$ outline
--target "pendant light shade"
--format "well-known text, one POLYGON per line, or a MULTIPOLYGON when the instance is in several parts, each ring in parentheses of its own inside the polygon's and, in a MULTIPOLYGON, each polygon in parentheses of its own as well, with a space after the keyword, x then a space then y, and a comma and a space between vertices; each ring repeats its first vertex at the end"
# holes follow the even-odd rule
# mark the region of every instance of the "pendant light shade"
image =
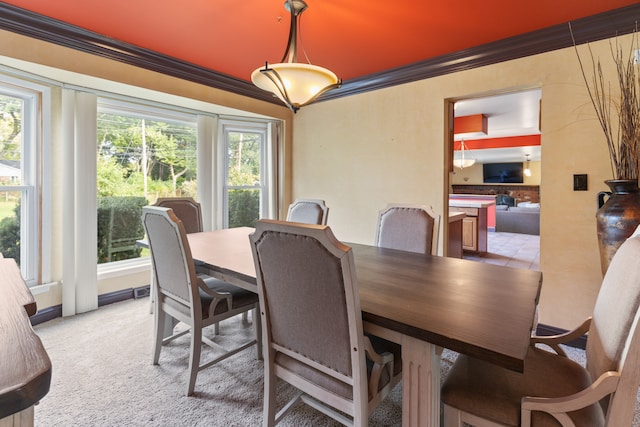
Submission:
POLYGON ((251 76, 252 82, 259 88, 273 93, 289 107, 295 113, 299 108, 312 102, 324 92, 341 86, 341 81, 334 73, 327 69, 307 63, 297 63, 297 47, 298 21, 302 12, 308 7, 303 0, 287 0, 284 7, 291 12, 291 24, 288 45, 281 63, 272 64, 266 63, 264 67, 256 69, 251 76))
POLYGON ((525 176, 529 177, 532 175, 530 167, 530 163, 529 154, 527 154, 525 155, 526 159, 526 164, 525 168, 523 172, 525 176))
POLYGON ((464 140, 461 140, 460 149, 455 151, 453 163, 457 168, 463 169, 471 166, 475 164, 476 160, 472 158, 465 157, 465 151, 467 151, 465 145, 464 140))
POLYGON ((270 65, 266 63, 264 68, 257 69, 252 74, 252 81, 259 88, 273 93, 295 112, 301 107, 312 102, 321 94, 334 87, 338 81, 337 76, 332 72, 324 68, 310 64, 296 63, 279 63, 270 65))

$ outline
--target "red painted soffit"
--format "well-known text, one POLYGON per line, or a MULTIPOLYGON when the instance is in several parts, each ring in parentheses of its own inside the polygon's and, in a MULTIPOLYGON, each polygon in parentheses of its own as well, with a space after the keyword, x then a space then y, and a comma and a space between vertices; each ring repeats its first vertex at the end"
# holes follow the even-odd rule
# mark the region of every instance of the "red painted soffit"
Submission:
MULTIPOLYGON (((534 135, 518 136, 499 138, 491 138, 472 140, 465 140, 465 150, 474 150, 480 149, 501 148, 520 147, 531 146, 537 146, 541 145, 541 135, 536 134, 534 135)), ((460 150, 460 142, 455 142, 455 150, 460 150)))

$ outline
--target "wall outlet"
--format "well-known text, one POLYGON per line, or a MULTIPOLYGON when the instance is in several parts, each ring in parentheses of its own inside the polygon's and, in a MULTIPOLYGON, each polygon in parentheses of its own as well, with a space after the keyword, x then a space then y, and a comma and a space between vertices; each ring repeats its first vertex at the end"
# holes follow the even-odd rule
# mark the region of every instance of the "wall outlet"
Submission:
POLYGON ((640 49, 635 49, 634 52, 634 63, 635 65, 640 64, 640 49))
POLYGON ((142 286, 144 287, 135 288, 133 289, 134 293, 134 299, 137 299, 150 296, 150 286, 142 286))

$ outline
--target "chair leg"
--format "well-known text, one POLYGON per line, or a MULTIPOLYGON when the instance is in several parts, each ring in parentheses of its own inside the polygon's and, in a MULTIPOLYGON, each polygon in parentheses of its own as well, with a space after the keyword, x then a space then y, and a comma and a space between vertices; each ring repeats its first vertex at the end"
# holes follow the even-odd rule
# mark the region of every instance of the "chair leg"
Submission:
POLYGON ((443 407, 443 423, 444 427, 462 427, 462 422, 460 416, 461 415, 460 411, 452 407, 445 404, 443 407))
POLYGON ((257 360, 263 360, 263 346, 261 317, 259 311, 259 306, 257 305, 252 311, 252 316, 256 338, 256 352, 257 360))
POLYGON ((202 342, 202 327, 199 325, 193 325, 191 329, 190 360, 189 358, 189 378, 187 390, 187 396, 193 395, 197 376, 200 366, 200 362, 202 342))
POLYGON ((443 407, 443 427, 462 427, 466 425, 477 427, 505 427, 504 425, 493 422, 444 404, 443 407))
POLYGON ((165 313, 159 306, 159 304, 156 304, 154 315, 154 327, 153 350, 153 355, 152 364, 157 366, 161 350, 165 327, 166 317, 165 313))
POLYGON ((273 368, 265 364, 264 369, 264 394, 263 403, 264 407, 263 414, 263 427, 274 427, 276 424, 276 378, 273 372, 273 368))

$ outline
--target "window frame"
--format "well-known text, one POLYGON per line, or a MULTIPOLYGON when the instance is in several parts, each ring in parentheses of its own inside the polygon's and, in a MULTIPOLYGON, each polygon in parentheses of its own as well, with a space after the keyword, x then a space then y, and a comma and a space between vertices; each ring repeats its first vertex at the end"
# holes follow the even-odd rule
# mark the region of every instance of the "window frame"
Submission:
POLYGON ((221 119, 219 123, 219 158, 218 167, 220 172, 221 193, 220 208, 221 228, 229 228, 229 190, 244 189, 258 189, 260 193, 259 209, 260 217, 271 217, 273 203, 271 202, 272 192, 275 193, 275 187, 271 192, 269 187, 274 184, 271 178, 275 164, 269 164, 270 155, 273 145, 270 127, 268 122, 235 120, 231 119, 221 119), (261 135, 260 166, 260 186, 250 186, 246 185, 234 186, 229 186, 229 166, 228 162, 229 140, 228 135, 232 133, 252 133, 261 135))
POLYGON ((21 158, 21 185, 0 185, 0 191, 13 191, 21 193, 21 215, 20 226, 21 256, 20 269, 22 275, 29 288, 50 281, 50 266, 51 224, 50 220, 51 204, 50 198, 51 186, 51 151, 50 146, 51 136, 51 91, 50 87, 6 75, 0 74, 0 92, 5 96, 17 98, 23 100, 21 158))
MULTIPOLYGON (((163 122, 185 126, 191 125, 195 127, 197 137, 198 127, 198 114, 194 111, 187 111, 178 107, 173 108, 169 105, 163 105, 159 106, 154 103, 145 103, 143 99, 134 98, 124 100, 121 98, 111 98, 100 94, 97 98, 96 117, 97 121, 99 114, 106 114, 119 115, 153 121, 163 122)), ((149 256, 142 256, 140 257, 114 261, 98 264, 99 278, 121 275, 121 269, 139 268, 140 263, 148 264, 149 260, 149 256)), ((201 143, 196 139, 196 146, 195 155, 198 156, 198 145, 201 143)), ((96 139, 96 151, 98 148, 98 142, 96 139)), ((199 176, 197 170, 196 168, 196 176, 199 176)), ((198 163, 196 158, 196 166, 198 163)))

